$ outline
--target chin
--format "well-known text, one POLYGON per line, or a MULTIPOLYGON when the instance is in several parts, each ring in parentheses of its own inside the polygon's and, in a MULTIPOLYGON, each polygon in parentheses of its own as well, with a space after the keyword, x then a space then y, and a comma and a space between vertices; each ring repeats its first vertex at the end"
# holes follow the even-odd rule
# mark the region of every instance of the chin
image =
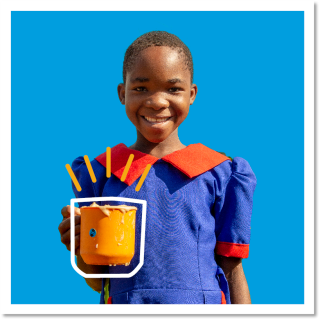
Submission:
POLYGON ((154 143, 159 143, 163 142, 166 138, 161 139, 157 138, 149 138, 145 137, 149 142, 154 143))
POLYGON ((155 132, 152 133, 148 132, 143 132, 143 134, 140 130, 140 133, 145 139, 151 143, 160 143, 167 139, 169 135, 163 132, 159 132, 158 134, 155 132))
POLYGON ((164 141, 169 137, 165 135, 143 135, 145 139, 152 143, 160 143, 164 141))

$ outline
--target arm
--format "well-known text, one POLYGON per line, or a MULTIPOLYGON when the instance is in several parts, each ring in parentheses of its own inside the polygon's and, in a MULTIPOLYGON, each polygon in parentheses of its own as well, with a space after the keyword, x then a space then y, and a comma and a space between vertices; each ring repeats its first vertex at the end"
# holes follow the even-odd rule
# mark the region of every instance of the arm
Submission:
POLYGON ((216 260, 218 264, 224 272, 229 286, 231 302, 233 304, 251 304, 251 300, 248 286, 243 269, 242 264, 242 259, 240 258, 227 257, 219 255, 217 255, 216 260))
MULTIPOLYGON (((79 255, 77 255, 77 266, 84 272, 88 274, 101 274, 106 273, 106 266, 90 265, 86 264, 83 260, 82 258, 79 253, 79 255)), ((84 278, 86 282, 94 291, 101 292, 102 284, 102 279, 100 278, 84 278)))

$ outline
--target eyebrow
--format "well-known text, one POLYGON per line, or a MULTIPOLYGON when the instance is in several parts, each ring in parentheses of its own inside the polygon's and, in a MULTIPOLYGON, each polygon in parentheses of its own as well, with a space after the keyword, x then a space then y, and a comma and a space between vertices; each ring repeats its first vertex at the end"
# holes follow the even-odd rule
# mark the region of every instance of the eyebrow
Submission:
MULTIPOLYGON (((138 77, 130 79, 131 82, 139 82, 141 83, 150 81, 150 79, 145 77, 138 77)), ((170 83, 174 84, 177 83, 181 83, 186 82, 178 78, 174 78, 172 79, 168 79, 167 82, 170 83)))
POLYGON ((186 82, 178 78, 172 78, 174 79, 170 79, 166 82, 174 84, 175 83, 181 83, 186 82))
POLYGON ((142 82, 140 83, 144 82, 148 82, 149 80, 149 78, 141 77, 135 77, 137 78, 132 79, 134 78, 130 79, 131 82, 142 82))

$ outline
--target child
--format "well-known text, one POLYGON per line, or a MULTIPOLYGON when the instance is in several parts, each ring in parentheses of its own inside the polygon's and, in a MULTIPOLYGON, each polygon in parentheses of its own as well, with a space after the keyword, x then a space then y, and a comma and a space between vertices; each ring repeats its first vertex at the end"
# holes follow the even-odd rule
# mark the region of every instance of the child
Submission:
MULTIPOLYGON (((121 143, 111 149, 112 176, 106 179, 105 152, 91 162, 97 181, 93 185, 83 158, 79 157, 72 163, 72 168, 82 188, 80 193, 73 187, 76 197, 99 197, 104 196, 133 198, 147 200, 147 212, 144 265, 135 276, 128 278, 110 278, 108 303, 119 304, 202 304, 251 303, 246 279, 242 268, 241 259, 248 256, 253 193, 256 185, 256 178, 247 161, 238 157, 232 160, 224 155, 199 144, 186 146, 181 143, 178 136, 178 128, 188 115, 189 107, 195 100, 197 93, 197 87, 193 82, 193 64, 190 51, 179 38, 166 32, 150 32, 141 36, 130 45, 125 54, 123 69, 123 84, 119 84, 118 91, 120 102, 125 105, 127 116, 137 129, 137 140, 130 148, 121 143), (134 154, 134 159, 125 182, 119 181, 130 154, 134 154), (139 192, 135 188, 147 164, 152 166, 139 192)), ((140 242, 137 241, 135 255, 129 267, 121 266, 87 266, 77 254, 78 267, 86 273, 128 273, 135 268, 139 261, 140 242)), ((62 237, 61 241, 70 249, 69 217, 70 209, 68 205, 62 209, 64 219, 59 228, 62 237)), ((101 291, 101 303, 104 303, 104 289, 106 281, 102 279, 85 279, 94 290, 101 291)), ((76 209, 76 253, 79 254, 80 222, 79 209, 76 209)), ((137 227, 137 239, 140 239, 140 231, 137 227)), ((141 216, 141 207, 136 214, 141 216)))

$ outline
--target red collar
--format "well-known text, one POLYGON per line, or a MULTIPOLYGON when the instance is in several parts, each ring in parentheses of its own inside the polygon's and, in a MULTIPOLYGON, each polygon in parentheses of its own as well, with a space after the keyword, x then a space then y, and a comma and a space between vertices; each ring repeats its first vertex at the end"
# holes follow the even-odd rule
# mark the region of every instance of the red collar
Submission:
MULTIPOLYGON (((213 168, 223 162, 231 159, 199 143, 197 144, 192 144, 183 149, 174 152, 164 157, 161 159, 171 164, 190 178, 197 176, 213 168)), ((147 164, 153 165, 159 158, 134 150, 130 149, 121 143, 112 148, 111 149, 111 172, 120 179, 125 167, 130 154, 134 154, 134 158, 126 178, 124 182, 129 186, 141 176, 147 164)), ((96 157, 97 161, 106 167, 106 152, 96 157)))

